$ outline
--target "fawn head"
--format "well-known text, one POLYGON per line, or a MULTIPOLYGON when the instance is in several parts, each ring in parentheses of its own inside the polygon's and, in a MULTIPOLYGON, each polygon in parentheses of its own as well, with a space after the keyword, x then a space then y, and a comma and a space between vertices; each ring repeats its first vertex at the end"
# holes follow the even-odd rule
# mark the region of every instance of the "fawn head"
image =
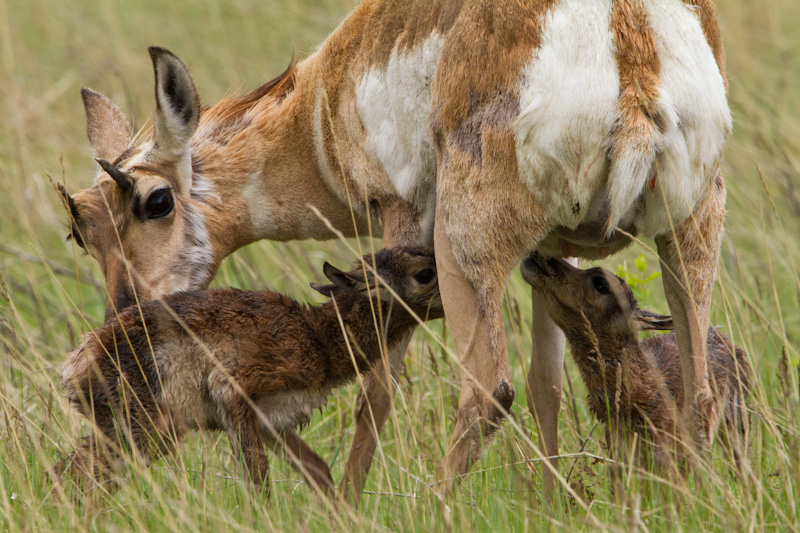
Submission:
POLYGON ((178 290, 185 290, 205 287, 213 274, 213 254, 203 216, 199 212, 193 197, 208 192, 194 184, 190 140, 198 125, 201 109, 199 96, 188 70, 179 58, 163 48, 150 47, 150 53, 155 73, 155 131, 151 140, 138 144, 122 111, 106 97, 87 88, 81 90, 87 118, 87 131, 93 155, 99 166, 99 176, 95 187, 81 191, 71 196, 61 189, 70 217, 70 236, 99 262, 107 284, 106 315, 115 307, 120 310, 138 299, 144 301, 178 290))
POLYGON ((565 332, 585 330, 587 320, 597 335, 623 337, 644 329, 661 330, 672 330, 673 326, 671 317, 654 313, 641 309, 630 288, 624 281, 607 270, 600 268, 581 270, 559 259, 545 259, 534 253, 521 264, 522 276, 541 297, 553 321, 565 332))
POLYGON ((422 248, 398 247, 379 251, 373 255, 368 254, 355 264, 353 270, 345 273, 325 262, 323 272, 331 283, 326 285, 312 283, 311 287, 324 295, 335 298, 343 294, 362 294, 389 303, 394 301, 395 297, 387 286, 422 319, 432 319, 444 317, 444 312, 438 282, 435 259, 432 251, 422 248))

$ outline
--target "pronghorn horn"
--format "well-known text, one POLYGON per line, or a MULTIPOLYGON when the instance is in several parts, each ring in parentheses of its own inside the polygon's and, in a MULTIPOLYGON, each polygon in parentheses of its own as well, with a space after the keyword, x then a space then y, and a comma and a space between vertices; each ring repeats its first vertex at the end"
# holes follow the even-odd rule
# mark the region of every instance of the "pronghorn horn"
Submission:
POLYGON ((109 174, 112 179, 120 186, 123 191, 128 191, 131 187, 131 183, 127 175, 105 159, 98 158, 96 160, 105 172, 109 174))
POLYGON ((78 220, 79 214, 76 205, 73 198, 68 194, 66 190, 62 184, 58 183, 57 185, 59 192, 64 200, 69 210, 71 216, 74 220, 78 220))

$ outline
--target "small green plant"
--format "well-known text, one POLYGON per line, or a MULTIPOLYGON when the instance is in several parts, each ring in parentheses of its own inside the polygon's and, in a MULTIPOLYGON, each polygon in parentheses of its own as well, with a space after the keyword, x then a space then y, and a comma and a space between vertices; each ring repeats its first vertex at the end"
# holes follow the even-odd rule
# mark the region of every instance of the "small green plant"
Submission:
POLYGON ((648 304, 651 291, 645 286, 652 281, 660 277, 661 273, 657 271, 645 276, 648 266, 648 262, 646 258, 643 254, 639 254, 634 261, 636 271, 629 270, 627 260, 617 266, 616 275, 623 279, 631 288, 640 305, 645 308, 648 304))

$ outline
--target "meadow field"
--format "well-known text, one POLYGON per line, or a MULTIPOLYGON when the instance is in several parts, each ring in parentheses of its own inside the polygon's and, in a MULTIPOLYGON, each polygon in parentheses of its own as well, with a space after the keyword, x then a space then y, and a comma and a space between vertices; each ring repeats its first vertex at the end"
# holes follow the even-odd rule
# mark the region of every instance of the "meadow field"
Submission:
MULTIPOLYGON (((735 124, 722 168, 728 187, 728 220, 711 319, 747 351, 756 376, 751 401, 751 474, 737 475, 725 447, 718 442, 700 466, 703 480, 665 481, 635 465, 623 465, 622 485, 613 492, 606 465, 603 432, 590 416, 578 372, 568 355, 560 427, 561 474, 573 488, 548 505, 544 500, 536 428, 526 404, 524 381, 530 358, 530 289, 515 271, 507 290, 507 337, 517 395, 511 416, 454 496, 442 499, 432 483, 455 423, 459 366, 443 320, 417 332, 408 352, 393 411, 383 435, 360 507, 331 511, 283 461, 272 459, 271 499, 250 493, 224 434, 190 434, 175 455, 146 468, 133 461, 117 493, 68 498, 54 497, 46 473, 87 431, 86 421, 68 407, 59 388, 59 366, 82 335, 103 321, 104 288, 100 268, 74 244, 65 241, 68 217, 50 180, 63 182, 71 193, 93 185, 95 166, 87 143, 80 87, 92 87, 118 103, 138 130, 153 121, 153 73, 146 46, 156 44, 172 49, 188 64, 204 103, 256 87, 312 51, 355 5, 355 0, 188 0, 183 2, 104 0, 0 0, 0 531, 127 530, 180 531, 347 530, 432 531, 615 530, 634 531, 751 531, 800 529, 800 275, 800 3, 795 0, 717 0, 728 62, 729 96, 735 124)), ((361 248, 380 244, 366 239, 358 241, 256 243, 236 253, 225 261, 212 286, 267 287, 309 302, 323 301, 307 284, 320 279, 323 260, 345 267, 361 248)), ((334 479, 341 480, 354 429, 353 414, 358 384, 338 390, 302 435, 330 463, 334 479)), ((649 242, 602 262, 636 281, 648 279, 659 267, 649 242)), ((651 280, 637 290, 645 306, 659 312, 669 312, 659 280, 651 280)))

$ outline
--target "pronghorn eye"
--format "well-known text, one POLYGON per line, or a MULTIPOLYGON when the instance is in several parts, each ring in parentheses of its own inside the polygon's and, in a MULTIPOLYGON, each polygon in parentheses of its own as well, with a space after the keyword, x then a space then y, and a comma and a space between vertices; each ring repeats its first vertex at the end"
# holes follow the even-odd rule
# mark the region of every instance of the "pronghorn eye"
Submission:
POLYGON ((436 275, 434 270, 428 268, 421 271, 414 275, 414 279, 421 284, 426 284, 432 281, 436 275))
POLYGON ((602 294, 609 294, 610 290, 609 284, 605 278, 601 276, 595 276, 591 279, 593 288, 599 293, 602 294))
POLYGON ((153 192, 148 198, 146 202, 145 209, 147 218, 153 219, 163 217, 169 214, 174 209, 174 201, 171 189, 167 188, 161 188, 153 192))

